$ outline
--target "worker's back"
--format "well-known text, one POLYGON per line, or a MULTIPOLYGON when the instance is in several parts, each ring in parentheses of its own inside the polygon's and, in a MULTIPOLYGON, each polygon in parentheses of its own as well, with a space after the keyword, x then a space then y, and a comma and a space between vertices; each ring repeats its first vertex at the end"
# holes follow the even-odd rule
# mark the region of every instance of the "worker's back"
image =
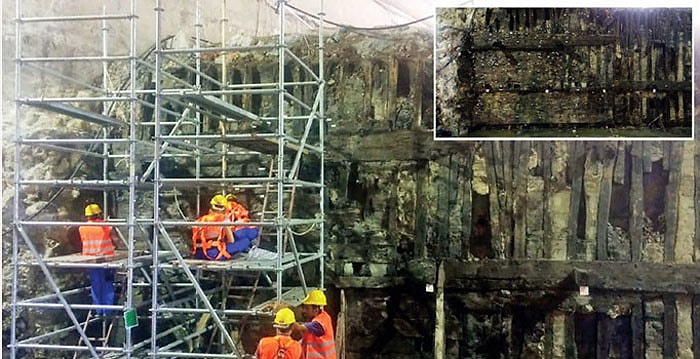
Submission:
POLYGON ((288 336, 282 335, 278 335, 273 337, 266 337, 261 339, 256 354, 258 359, 300 359, 302 351, 300 343, 288 336))

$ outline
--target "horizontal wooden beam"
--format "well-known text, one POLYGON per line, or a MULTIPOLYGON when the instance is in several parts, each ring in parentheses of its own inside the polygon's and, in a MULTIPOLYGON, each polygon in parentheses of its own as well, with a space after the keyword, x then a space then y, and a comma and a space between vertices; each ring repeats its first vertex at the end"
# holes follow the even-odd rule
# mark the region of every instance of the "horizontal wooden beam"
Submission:
POLYGON ((481 95, 504 92, 524 94, 542 94, 542 96, 549 96, 560 93, 571 94, 583 94, 604 93, 608 96, 636 91, 644 91, 652 93, 656 91, 660 93, 682 91, 689 92, 693 89, 691 81, 646 80, 634 81, 627 81, 621 80, 605 82, 594 80, 587 82, 578 81, 572 84, 568 82, 553 86, 541 83, 508 80, 501 83, 485 83, 473 84, 469 92, 481 95))
POLYGON ((600 46, 611 45, 620 41, 617 35, 562 35, 540 36, 533 36, 529 34, 508 34, 504 35, 488 34, 478 36, 474 36, 473 43, 470 49, 474 51, 495 51, 499 50, 520 51, 562 51, 568 47, 591 46, 600 46))
POLYGON ((375 288, 388 288, 406 285, 406 277, 371 277, 349 276, 341 276, 334 279, 333 285, 338 288, 366 288, 370 289, 375 288))
POLYGON ((332 136, 328 137, 326 147, 328 149, 326 162, 349 161, 390 161, 394 160, 403 161, 434 159, 452 153, 465 151, 468 147, 474 145, 469 143, 452 141, 433 141, 433 130, 398 130, 394 131, 384 131, 359 135, 355 132, 345 134, 335 131, 332 136))
POLYGON ((591 290, 637 292, 700 294, 700 266, 695 264, 598 261, 585 262, 581 261, 519 260, 487 260, 477 261, 445 260, 446 289, 469 292, 478 292, 500 290, 548 290, 552 289, 575 290, 580 286, 588 286, 591 290))

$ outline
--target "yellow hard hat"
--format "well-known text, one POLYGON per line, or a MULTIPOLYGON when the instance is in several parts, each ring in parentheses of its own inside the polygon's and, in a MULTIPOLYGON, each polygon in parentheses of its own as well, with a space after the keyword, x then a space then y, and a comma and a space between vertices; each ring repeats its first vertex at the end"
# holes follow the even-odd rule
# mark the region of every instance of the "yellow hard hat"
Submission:
POLYGON ((229 201, 236 201, 237 199, 236 195, 235 195, 232 193, 226 195, 226 200, 229 201))
POLYGON ((302 304, 308 305, 312 305, 325 306, 327 303, 326 297, 322 291, 320 290, 312 290, 312 291, 308 293, 304 299, 302 300, 302 304))
POLYGON ((287 328, 296 321, 294 313, 291 309, 287 308, 283 308, 278 311, 274 319, 274 326, 280 328, 287 328))
POLYGON ((86 217, 99 214, 102 213, 101 209, 99 206, 99 205, 92 203, 94 204, 89 204, 89 205, 85 207, 85 215, 86 217))
POLYGON ((227 201, 225 196, 220 194, 218 194, 213 197, 212 198, 210 202, 211 206, 215 209, 222 210, 227 208, 227 201))

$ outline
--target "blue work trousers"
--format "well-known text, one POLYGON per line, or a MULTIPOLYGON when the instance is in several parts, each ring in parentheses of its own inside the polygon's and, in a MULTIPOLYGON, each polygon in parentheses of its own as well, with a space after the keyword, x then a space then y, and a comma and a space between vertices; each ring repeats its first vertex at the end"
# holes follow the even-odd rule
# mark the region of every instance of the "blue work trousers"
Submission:
MULTIPOLYGON (((93 301, 93 305, 114 305, 115 290, 114 287, 114 278, 115 270, 106 268, 91 268, 87 269, 91 284, 91 296, 93 301)), ((101 315, 109 315, 112 311, 109 309, 96 309, 96 314, 101 315)))
MULTIPOLYGON (((237 237, 234 243, 226 243, 226 251, 231 255, 232 259, 236 254, 244 252, 248 250, 251 244, 250 240, 243 238, 239 239, 237 237)), ((207 256, 205 256, 200 248, 197 249, 194 255, 196 259, 202 259, 223 261, 228 259, 222 255, 220 258, 216 259, 219 254, 219 248, 213 247, 207 250, 207 256)))

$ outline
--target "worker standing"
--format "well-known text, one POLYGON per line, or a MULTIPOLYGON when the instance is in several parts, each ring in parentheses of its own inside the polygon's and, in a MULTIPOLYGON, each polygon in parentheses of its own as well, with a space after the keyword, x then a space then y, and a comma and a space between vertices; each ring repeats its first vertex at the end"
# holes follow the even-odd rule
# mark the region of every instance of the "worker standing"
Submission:
MULTIPOLYGON (((112 238, 112 226, 93 226, 84 225, 79 227, 79 232, 82 245, 81 255, 99 256, 113 256, 115 253, 115 247, 112 238)), ((93 305, 113 305, 114 301, 115 291, 113 282, 114 278, 115 270, 108 268, 89 268, 87 269, 91 284, 91 294, 93 305)), ((85 214, 88 223, 100 223, 104 221, 101 215, 102 211, 99 205, 93 203, 85 207, 85 214)), ((106 316, 110 314, 110 310, 100 308, 96 310, 96 314, 106 316)))
MULTIPOLYGON (((192 253, 195 258, 221 261, 230 259, 235 255, 248 249, 250 242, 236 239, 230 226, 219 224, 195 226, 192 229, 192 253)), ((210 211, 206 214, 197 219, 197 222, 223 223, 231 221, 228 211, 228 203, 224 195, 219 194, 212 197, 210 201, 210 211)))
POLYGON ((290 308, 283 308, 278 311, 275 316, 273 325, 276 329, 276 335, 262 338, 259 343, 256 352, 256 359, 300 359, 302 356, 302 351, 301 344, 297 341, 291 338, 292 326, 296 321, 294 313, 290 308))
MULTIPOLYGON (((231 221, 240 222, 250 222, 249 213, 245 207, 237 201, 237 197, 233 194, 227 194, 226 198, 228 205, 228 215, 231 221)), ((246 243, 248 248, 254 239, 258 236, 259 230, 258 226, 243 225, 238 226, 234 226, 232 230, 236 241, 241 241, 240 247, 244 247, 246 243)))
POLYGON ((296 323, 293 326, 293 330, 302 334, 301 344, 302 348, 303 358, 309 359, 314 358, 336 359, 336 355, 333 329, 330 315, 323 309, 327 302, 325 294, 320 290, 312 290, 302 301, 302 309, 305 317, 312 318, 310 322, 302 323, 304 324, 296 323))

